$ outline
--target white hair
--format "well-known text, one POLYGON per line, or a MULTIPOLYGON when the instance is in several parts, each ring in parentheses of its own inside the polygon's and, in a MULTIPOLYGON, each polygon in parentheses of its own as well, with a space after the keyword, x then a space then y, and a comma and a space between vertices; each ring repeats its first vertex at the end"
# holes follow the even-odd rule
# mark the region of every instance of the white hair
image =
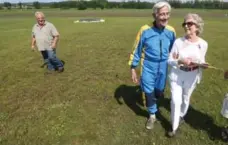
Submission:
POLYGON ((155 3, 152 9, 153 10, 153 14, 157 14, 158 10, 161 9, 161 8, 166 6, 166 8, 167 6, 170 13, 171 11, 171 7, 169 3, 165 1, 160 1, 156 3, 155 3))
POLYGON ((204 25, 204 21, 203 20, 198 14, 188 13, 184 18, 185 21, 190 18, 191 18, 195 21, 194 22, 196 25, 198 29, 199 30, 195 33, 198 35, 202 34, 204 25))
POLYGON ((38 12, 35 12, 35 17, 37 17, 38 15, 42 15, 40 16, 45 17, 44 13, 40 11, 36 11, 38 12))

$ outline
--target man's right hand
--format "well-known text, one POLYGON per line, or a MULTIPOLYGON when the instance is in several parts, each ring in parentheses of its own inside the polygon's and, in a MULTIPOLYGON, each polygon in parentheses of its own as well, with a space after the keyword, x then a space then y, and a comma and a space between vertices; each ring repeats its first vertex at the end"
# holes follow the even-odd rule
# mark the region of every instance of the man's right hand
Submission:
POLYGON ((139 82, 137 76, 136 70, 135 69, 131 69, 131 71, 132 79, 133 83, 138 84, 139 82))

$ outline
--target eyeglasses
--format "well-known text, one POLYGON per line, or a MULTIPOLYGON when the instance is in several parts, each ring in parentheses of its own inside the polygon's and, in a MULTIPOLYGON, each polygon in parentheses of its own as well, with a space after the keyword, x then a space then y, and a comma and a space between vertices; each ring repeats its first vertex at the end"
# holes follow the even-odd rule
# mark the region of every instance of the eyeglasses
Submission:
POLYGON ((182 27, 185 27, 187 24, 187 27, 190 27, 196 24, 193 22, 184 22, 183 24, 182 22, 182 27))

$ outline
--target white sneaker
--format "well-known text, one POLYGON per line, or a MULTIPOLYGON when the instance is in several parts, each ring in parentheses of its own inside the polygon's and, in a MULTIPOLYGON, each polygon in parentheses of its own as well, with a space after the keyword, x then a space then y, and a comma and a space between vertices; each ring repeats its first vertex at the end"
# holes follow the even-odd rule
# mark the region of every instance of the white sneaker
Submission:
POLYGON ((156 121, 156 116, 154 115, 150 115, 150 116, 146 123, 146 129, 150 130, 154 128, 154 124, 156 121))

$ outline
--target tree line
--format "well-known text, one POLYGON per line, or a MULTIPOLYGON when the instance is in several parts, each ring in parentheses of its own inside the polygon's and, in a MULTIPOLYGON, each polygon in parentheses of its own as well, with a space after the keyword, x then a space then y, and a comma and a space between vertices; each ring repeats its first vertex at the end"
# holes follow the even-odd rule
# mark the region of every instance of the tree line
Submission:
MULTIPOLYGON (((31 8, 40 9, 44 7, 47 8, 56 8, 65 9, 76 8, 80 10, 84 10, 88 8, 97 9, 110 9, 114 8, 131 9, 151 9, 154 3, 148 2, 140 2, 140 0, 129 1, 125 2, 124 0, 121 2, 109 2, 106 0, 95 0, 87 1, 79 0, 77 1, 65 1, 61 2, 41 3, 37 1, 36 1, 29 5, 29 4, 19 2, 18 4, 14 4, 15 5, 14 8, 23 9, 25 5, 28 6, 24 8, 31 8)), ((214 9, 228 9, 228 2, 222 2, 218 0, 197 0, 193 1, 185 2, 184 3, 179 0, 167 0, 171 5, 174 8, 193 8, 214 9)), ((13 4, 9 3, 10 2, 5 2, 0 6, 1 10, 3 7, 8 9, 12 9, 13 4)))

